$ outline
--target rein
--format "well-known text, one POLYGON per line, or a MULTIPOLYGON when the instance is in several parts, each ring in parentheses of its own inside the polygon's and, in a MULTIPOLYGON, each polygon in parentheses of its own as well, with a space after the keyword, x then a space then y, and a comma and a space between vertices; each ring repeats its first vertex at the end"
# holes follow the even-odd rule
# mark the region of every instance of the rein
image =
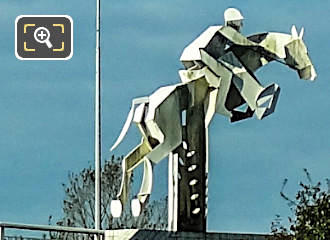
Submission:
POLYGON ((287 66, 291 68, 294 68, 285 62, 274 57, 269 54, 269 55, 265 52, 267 51, 260 51, 262 52, 253 49, 252 47, 250 50, 260 54, 263 56, 267 56, 269 58, 277 62, 287 66))

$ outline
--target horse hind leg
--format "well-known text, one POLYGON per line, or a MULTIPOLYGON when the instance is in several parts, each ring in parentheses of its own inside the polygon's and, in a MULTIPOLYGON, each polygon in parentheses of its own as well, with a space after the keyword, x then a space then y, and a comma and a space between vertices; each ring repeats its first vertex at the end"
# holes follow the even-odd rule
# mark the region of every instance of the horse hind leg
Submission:
POLYGON ((149 144, 145 138, 142 138, 142 139, 141 143, 126 156, 125 157, 122 162, 122 176, 120 189, 118 194, 117 195, 117 199, 111 201, 111 212, 114 218, 115 217, 120 217, 121 213, 122 213, 123 205, 127 202, 130 188, 132 171, 140 164, 144 161, 145 161, 144 156, 151 151, 151 148, 149 144))
POLYGON ((123 171, 121 187, 118 196, 117 194, 118 200, 113 200, 111 203, 111 210, 114 209, 122 209, 123 204, 127 201, 130 181, 129 179, 134 168, 138 166, 139 164, 144 163, 144 174, 141 186, 137 199, 132 199, 132 209, 133 215, 138 215, 145 203, 146 203, 151 192, 152 182, 152 166, 151 162, 157 163, 165 157, 182 142, 182 131, 180 115, 181 115, 179 99, 176 86, 169 86, 161 88, 149 97, 148 104, 143 103, 136 108, 133 121, 137 124, 140 131, 143 136, 141 144, 139 145, 130 153, 124 158, 122 167, 123 171))
POLYGON ((149 160, 156 164, 164 158, 169 155, 169 153, 178 147, 182 142, 182 133, 181 116, 182 106, 180 106, 180 98, 182 98, 182 93, 180 92, 182 87, 174 85, 161 88, 149 97, 149 107, 148 112, 145 118, 145 123, 148 133, 149 140, 152 145, 152 151, 146 155, 149 160))
POLYGON ((151 149, 143 158, 142 160, 144 164, 144 171, 142 183, 137 198, 132 200, 131 204, 133 216, 138 217, 148 200, 151 192, 153 182, 152 163, 157 163, 160 161, 178 146, 182 141, 181 110, 179 99, 181 96, 177 90, 181 90, 174 86, 168 86, 160 89, 150 96, 149 99, 148 109, 145 110, 145 114, 142 119, 135 119, 140 129, 151 149))
POLYGON ((139 216, 146 203, 147 203, 151 192, 153 180, 152 164, 150 160, 146 157, 145 156, 143 160, 144 166, 144 170, 142 183, 138 194, 136 198, 131 201, 131 208, 133 216, 135 217, 139 216))

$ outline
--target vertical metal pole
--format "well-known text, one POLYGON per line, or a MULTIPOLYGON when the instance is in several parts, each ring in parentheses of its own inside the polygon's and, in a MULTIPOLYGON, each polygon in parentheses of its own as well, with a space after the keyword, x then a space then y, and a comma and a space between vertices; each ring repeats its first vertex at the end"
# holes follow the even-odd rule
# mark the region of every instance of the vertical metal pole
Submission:
POLYGON ((178 215, 178 164, 178 154, 176 153, 171 152, 168 158, 169 163, 168 166, 168 231, 172 231, 175 232, 177 231, 178 215))
POLYGON ((1 226, 0 229, 0 240, 4 240, 5 228, 1 226))
MULTIPOLYGON (((95 229, 100 230, 101 228, 101 92, 100 59, 100 0, 96 0, 96 77, 95 82, 96 80, 95 91, 95 229)), ((100 235, 96 235, 98 240, 100 235)))

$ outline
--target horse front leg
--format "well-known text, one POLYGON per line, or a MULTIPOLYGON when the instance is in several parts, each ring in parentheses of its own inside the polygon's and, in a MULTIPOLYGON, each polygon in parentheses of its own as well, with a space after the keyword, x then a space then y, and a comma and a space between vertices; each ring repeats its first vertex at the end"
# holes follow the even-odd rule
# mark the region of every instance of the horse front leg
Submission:
POLYGON ((225 55, 218 61, 232 71, 233 75, 232 81, 234 85, 251 110, 254 111, 258 119, 261 119, 269 115, 274 112, 280 91, 280 87, 276 84, 272 84, 264 88, 258 81, 253 74, 248 71, 241 63, 239 59, 231 52, 230 52, 225 55))

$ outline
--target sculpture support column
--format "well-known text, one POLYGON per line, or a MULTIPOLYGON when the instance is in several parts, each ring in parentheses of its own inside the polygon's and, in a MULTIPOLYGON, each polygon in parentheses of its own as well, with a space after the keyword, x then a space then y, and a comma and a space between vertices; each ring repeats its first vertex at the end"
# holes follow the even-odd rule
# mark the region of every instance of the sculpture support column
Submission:
POLYGON ((206 232, 206 225, 207 191, 206 193, 207 185, 207 137, 205 125, 205 121, 203 104, 201 103, 192 107, 188 108, 186 118, 186 126, 183 126, 183 141, 185 141, 187 145, 187 149, 182 151, 184 154, 178 154, 178 151, 170 155, 169 162, 169 221, 169 231, 176 231, 206 232))

